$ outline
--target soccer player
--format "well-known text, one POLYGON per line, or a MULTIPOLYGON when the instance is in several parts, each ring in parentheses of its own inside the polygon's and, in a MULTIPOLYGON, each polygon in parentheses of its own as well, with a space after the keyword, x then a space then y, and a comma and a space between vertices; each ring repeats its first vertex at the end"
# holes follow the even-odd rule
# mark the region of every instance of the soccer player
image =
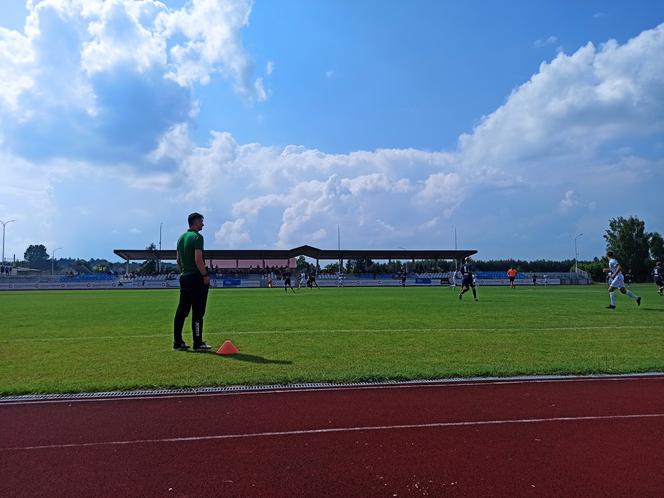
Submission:
POLYGON ((468 256, 461 267, 461 273, 463 278, 462 283, 462 290, 458 297, 461 301, 463 294, 472 288, 473 295, 475 301, 478 301, 476 291, 474 279, 474 268, 471 260, 468 256))
POLYGON ((628 270, 628 272, 624 274, 624 277, 625 283, 627 287, 631 287, 631 285, 633 282, 634 277, 632 271, 630 270, 628 270))
POLYGON ((189 229, 177 240, 177 262, 180 269, 180 298, 174 321, 174 350, 186 350, 190 347, 183 341, 182 332, 185 320, 191 310, 192 316, 193 350, 198 351, 205 351, 211 349, 209 345, 203 341, 203 319, 205 312, 210 280, 204 261, 203 253, 204 243, 203 236, 199 233, 204 225, 204 216, 198 213, 191 213, 188 218, 189 229))
POLYGON ((406 283, 407 273, 405 269, 401 271, 400 276, 401 284, 402 288, 404 288, 406 287, 406 283))
POLYGON ((291 283, 291 275, 290 271, 286 271, 283 276, 284 276, 284 289, 287 294, 288 287, 289 288, 295 293, 295 291, 292 286, 291 283))
POLYGON ((309 275, 309 278, 307 284, 309 288, 313 289, 314 285, 317 288, 319 288, 319 286, 316 281, 316 277, 314 273, 313 273, 309 275))
POLYGON ((664 270, 661 262, 657 262, 655 267, 652 273, 655 284, 658 286, 658 292, 660 296, 664 295, 664 270))
POLYGON ((515 279, 517 275, 517 270, 513 268, 509 268, 507 272, 507 275, 509 279, 510 283, 510 287, 515 290, 515 279))
POLYGON ((621 267, 617 260, 615 259, 613 251, 607 251, 607 256, 609 259, 609 268, 603 270, 608 273, 610 282, 608 290, 610 299, 610 305, 605 308, 610 309, 615 309, 615 290, 619 289, 622 294, 625 294, 629 297, 636 300, 637 306, 640 306, 641 301, 641 297, 637 296, 630 290, 625 290, 624 278, 621 267))

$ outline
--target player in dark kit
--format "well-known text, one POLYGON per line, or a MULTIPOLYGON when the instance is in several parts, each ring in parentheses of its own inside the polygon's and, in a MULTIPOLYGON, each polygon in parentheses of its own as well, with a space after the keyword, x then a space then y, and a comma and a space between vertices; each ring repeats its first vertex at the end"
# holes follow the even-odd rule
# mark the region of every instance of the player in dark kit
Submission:
POLYGON ((628 270, 628 272, 624 274, 624 277, 625 285, 629 287, 633 282, 634 278, 633 274, 631 270, 628 270))
POLYGON ((474 268, 471 261, 470 257, 467 257, 461 267, 461 273, 463 277, 462 284, 462 290, 459 296, 460 301, 464 293, 471 289, 472 289, 474 300, 478 302, 474 280, 474 268))
POLYGON ((402 270, 401 275, 400 273, 401 285, 404 289, 406 285, 406 283, 407 274, 406 270, 402 270))
POLYGON ((655 267, 652 273, 655 284, 658 286, 658 292, 660 296, 664 295, 664 269, 661 262, 657 262, 655 267))
POLYGON ((316 281, 316 277, 314 273, 310 274, 307 282, 307 286, 312 289, 314 285, 317 288, 319 288, 319 286, 316 281))
POLYGON ((287 294, 287 291, 289 287, 295 294, 295 290, 293 288, 291 284, 291 273, 288 271, 284 273, 284 289, 287 294))

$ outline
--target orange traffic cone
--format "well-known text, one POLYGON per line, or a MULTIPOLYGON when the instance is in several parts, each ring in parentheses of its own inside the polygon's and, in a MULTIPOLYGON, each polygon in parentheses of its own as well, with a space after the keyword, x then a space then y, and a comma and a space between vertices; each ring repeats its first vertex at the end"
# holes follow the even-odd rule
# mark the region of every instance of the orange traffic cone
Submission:
POLYGON ((235 345, 233 344, 231 340, 226 340, 217 351, 217 354, 222 355, 231 355, 239 353, 239 351, 235 345))

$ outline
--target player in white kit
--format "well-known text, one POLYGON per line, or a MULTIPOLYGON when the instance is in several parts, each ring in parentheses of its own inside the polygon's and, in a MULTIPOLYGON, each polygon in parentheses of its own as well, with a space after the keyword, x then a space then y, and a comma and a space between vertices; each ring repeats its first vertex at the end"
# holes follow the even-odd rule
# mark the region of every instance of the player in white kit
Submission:
POLYGON ((660 296, 664 295, 664 270, 661 262, 657 262, 655 267, 652 273, 654 281, 658 288, 658 292, 660 296))
POLYGON ((615 309, 615 290, 618 289, 621 293, 626 295, 631 298, 636 300, 637 306, 640 306, 641 301, 641 297, 637 296, 630 290, 626 290, 621 267, 617 260, 616 260, 612 251, 607 251, 607 256, 609 259, 609 267, 610 268, 603 270, 609 274, 609 286, 608 290, 610 299, 610 305, 605 308, 610 309, 615 309))

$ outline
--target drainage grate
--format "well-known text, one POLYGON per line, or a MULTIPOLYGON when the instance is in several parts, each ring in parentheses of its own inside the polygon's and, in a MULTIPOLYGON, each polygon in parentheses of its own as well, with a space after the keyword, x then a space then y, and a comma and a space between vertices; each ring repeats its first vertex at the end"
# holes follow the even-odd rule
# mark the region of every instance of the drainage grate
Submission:
POLYGON ((604 380, 646 377, 664 377, 664 372, 647 372, 640 373, 615 375, 609 374, 581 376, 560 375, 498 377, 445 378, 412 380, 391 380, 348 382, 324 382, 262 385, 251 386, 245 385, 198 387, 198 388, 145 389, 141 390, 71 393, 18 395, 0 397, 0 405, 5 403, 92 399, 133 398, 161 396, 172 396, 198 394, 213 394, 218 393, 276 391, 312 389, 350 388, 371 386, 424 385, 451 384, 485 382, 513 382, 559 380, 604 380))

